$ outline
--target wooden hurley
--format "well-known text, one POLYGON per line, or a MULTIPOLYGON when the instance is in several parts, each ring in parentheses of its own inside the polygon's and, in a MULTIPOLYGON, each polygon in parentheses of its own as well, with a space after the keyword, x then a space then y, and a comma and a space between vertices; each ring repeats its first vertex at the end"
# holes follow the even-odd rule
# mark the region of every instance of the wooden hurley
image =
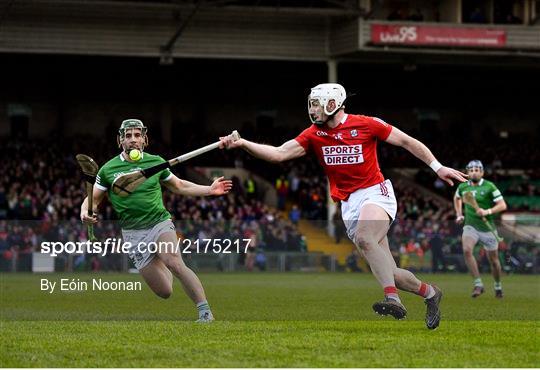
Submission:
MULTIPOLYGON (((93 187, 95 183, 99 167, 95 161, 90 157, 84 154, 77 154, 76 159, 83 172, 83 178, 85 179, 85 183, 88 201, 88 216, 93 216, 93 187)), ((94 234, 93 225, 89 224, 87 228, 88 239, 92 242, 97 241, 97 239, 94 234)))
MULTIPOLYGON (((179 156, 163 163, 150 167, 146 169, 133 172, 119 176, 113 181, 112 188, 113 193, 121 197, 126 197, 135 191, 137 187, 141 185, 146 179, 156 174, 165 169, 169 168, 192 158, 213 150, 219 147, 221 142, 219 141, 179 156)), ((241 138, 239 134, 235 129, 231 135, 235 142, 241 138)))
MULTIPOLYGON (((463 202, 466 204, 470 205, 475 211, 475 212, 479 210, 480 208, 472 192, 468 191, 468 192, 463 193, 463 202)), ((482 216, 482 219, 485 224, 489 229, 490 231, 495 237, 499 242, 503 240, 503 238, 499 236, 488 221, 485 216, 482 216)))

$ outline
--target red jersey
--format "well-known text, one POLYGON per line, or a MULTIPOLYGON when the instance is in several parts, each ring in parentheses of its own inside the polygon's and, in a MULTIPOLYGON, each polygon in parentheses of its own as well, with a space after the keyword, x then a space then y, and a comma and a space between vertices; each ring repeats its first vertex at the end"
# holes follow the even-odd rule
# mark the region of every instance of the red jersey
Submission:
POLYGON ((384 178, 380 170, 377 157, 377 139, 386 140, 393 127, 378 118, 359 115, 348 114, 336 128, 330 128, 325 125, 321 127, 313 124, 294 139, 308 152, 313 151, 324 168, 329 180, 331 197, 334 201, 347 200, 350 194, 359 189, 366 188, 382 182, 384 178))

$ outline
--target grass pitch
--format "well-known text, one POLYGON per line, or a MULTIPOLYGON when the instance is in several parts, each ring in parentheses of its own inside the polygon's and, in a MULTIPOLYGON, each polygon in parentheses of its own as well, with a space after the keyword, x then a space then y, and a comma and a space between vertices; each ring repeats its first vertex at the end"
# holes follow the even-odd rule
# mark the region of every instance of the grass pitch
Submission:
POLYGON ((40 291, 40 278, 58 281, 63 278, 89 281, 93 278, 115 281, 141 281, 140 276, 125 274, 0 274, 0 366, 5 367, 536 367, 540 366, 540 277, 512 275, 503 279, 505 299, 496 300, 491 289, 491 277, 484 276, 488 292, 476 299, 470 299, 471 279, 464 275, 429 275, 424 278, 437 284, 445 293, 442 303, 443 320, 439 329, 432 331, 426 329, 423 321, 425 309, 420 297, 404 293, 402 298, 409 311, 408 319, 400 321, 379 317, 372 312, 371 304, 382 297, 373 276, 366 274, 295 274, 259 273, 219 274, 200 274, 217 321, 209 325, 195 324, 196 311, 176 281, 174 295, 167 300, 156 297, 143 283, 143 291, 113 292, 97 291, 48 293, 40 291))

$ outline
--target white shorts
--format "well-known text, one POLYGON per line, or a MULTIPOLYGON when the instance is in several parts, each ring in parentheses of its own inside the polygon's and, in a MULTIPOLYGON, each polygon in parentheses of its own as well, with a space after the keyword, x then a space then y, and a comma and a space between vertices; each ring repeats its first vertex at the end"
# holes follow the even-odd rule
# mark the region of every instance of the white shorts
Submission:
POLYGON ((123 241, 131 243, 131 246, 129 252, 129 257, 132 261, 135 267, 140 270, 149 264, 155 258, 155 253, 151 253, 146 247, 150 242, 156 242, 161 234, 172 231, 175 232, 175 227, 171 220, 165 220, 148 229, 134 230, 122 230, 123 241))
POLYGON ((463 237, 469 237, 475 240, 475 243, 480 242, 484 247, 488 251, 494 251, 498 250, 498 246, 499 242, 495 236, 492 232, 485 232, 479 231, 470 225, 465 225, 463 228, 463 237))
POLYGON ((374 204, 384 209, 390 217, 392 222, 395 219, 397 211, 397 203, 393 187, 391 181, 388 179, 383 182, 364 189, 360 189, 351 194, 347 201, 342 201, 341 203, 342 217, 347 229, 347 235, 354 242, 354 235, 358 225, 358 221, 361 208, 367 204, 374 204))

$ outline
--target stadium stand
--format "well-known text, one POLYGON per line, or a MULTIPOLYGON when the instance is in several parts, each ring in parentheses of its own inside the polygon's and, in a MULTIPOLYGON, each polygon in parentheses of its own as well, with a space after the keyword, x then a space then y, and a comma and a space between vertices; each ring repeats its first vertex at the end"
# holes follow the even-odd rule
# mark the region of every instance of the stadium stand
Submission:
MULTIPOLYGON (((0 164, 0 220, 30 220, 65 224, 59 232, 75 239, 85 236, 77 216, 84 188, 72 153, 89 152, 101 164, 116 150, 114 139, 119 120, 135 112, 150 126, 151 151, 168 158, 207 144, 213 138, 238 128, 244 137, 277 145, 296 136, 306 125, 304 99, 314 82, 335 79, 345 84, 352 96, 347 101, 347 110, 380 117, 429 144, 436 156, 452 167, 461 168, 471 159, 481 157, 487 168, 487 176, 499 185, 512 211, 540 211, 538 131, 534 80, 540 43, 537 26, 538 7, 482 7, 483 15, 468 3, 458 7, 454 2, 314 1, 228 1, 205 1, 190 24, 179 22, 194 9, 193 2, 185 1, 124 1, 93 2, 45 0, 31 5, 12 1, 3 9, 0 48, 5 73, 0 108, 9 114, 0 117, 0 154, 11 159, 0 164), (384 42, 377 39, 377 29, 407 29, 420 31, 423 26, 447 28, 438 31, 467 33, 475 23, 481 33, 485 23, 505 40, 494 48, 384 42), (170 38, 180 29, 178 42, 170 38), (42 65, 50 66, 45 74, 42 65)), ((305 247, 297 226, 310 219, 320 226, 330 218, 325 177, 314 158, 269 166, 241 151, 216 151, 189 162, 190 166, 242 167, 264 178, 288 196, 275 211, 241 188, 247 184, 236 181, 237 196, 220 199, 185 199, 166 193, 164 199, 178 220, 200 218, 203 235, 215 235, 233 222, 237 233, 260 233, 260 247, 271 250, 301 250, 305 247)), ((457 252, 450 200, 454 192, 407 152, 381 144, 378 154, 382 169, 400 169, 412 175, 416 185, 394 178, 399 202, 399 217, 393 227, 395 257, 430 248, 427 235, 442 234, 445 256, 457 252)), ((7 242, 25 246, 39 234, 29 226, 24 230, 31 238, 19 238, 20 226, 15 234, 6 233, 0 248, 6 249, 7 242)), ((102 209, 104 219, 115 219, 110 205, 102 209)), ((188 174, 181 166, 174 171, 182 178, 188 174)), ((194 238, 197 234, 187 225, 184 233, 194 238)), ((118 234, 111 226, 102 235, 118 234)))
MULTIPOLYGON (((10 154, 14 160, 1 163, 0 169, 5 176, 0 182, 0 219, 4 220, 0 228, 0 249, 5 261, 15 253, 20 255, 17 268, 28 269, 29 254, 36 248, 41 237, 62 240, 80 240, 85 238, 85 231, 79 221, 79 208, 83 193, 82 180, 71 153, 90 149, 83 140, 65 141, 30 140, 22 141, 10 140, 2 143, 1 155, 10 154), (29 224, 10 225, 6 220, 29 221, 29 224), (34 227, 37 223, 31 221, 41 221, 39 230, 34 227)), ((269 252, 306 250, 306 243, 296 224, 287 212, 281 212, 262 203, 260 198, 245 197, 246 191, 238 179, 234 179, 236 194, 212 199, 181 197, 165 191, 164 202, 173 214, 184 237, 189 239, 214 238, 225 235, 243 236, 257 234, 257 249, 269 252)), ((427 271, 452 270, 464 270, 459 241, 459 229, 453 221, 454 212, 449 200, 436 195, 438 189, 431 174, 419 171, 415 178, 419 184, 427 184, 426 191, 407 180, 394 179, 394 185, 398 198, 398 217, 391 230, 391 247, 398 262, 405 267, 427 271), (431 241, 440 237, 443 243, 431 241), (433 245, 440 249, 433 253, 433 245)), ((273 172, 289 182, 288 208, 296 204, 302 219, 323 222, 327 220, 326 180, 314 160, 310 159, 299 163, 292 162, 279 166, 270 166, 268 171, 258 172, 264 176, 273 172)), ((511 197, 526 197, 531 203, 537 200, 535 183, 516 182, 516 177, 507 178, 500 175, 501 189, 511 197)), ((504 253, 508 254, 504 261, 507 266, 523 269, 518 261, 535 259, 536 249, 518 248, 511 245, 504 253)), ((86 261, 88 267, 121 269, 121 263, 114 257, 105 261, 94 258, 86 261)), ((113 222, 97 229, 101 236, 118 237, 119 228, 113 222)), ((99 163, 103 163, 105 154, 117 150, 101 144, 91 149, 99 163)), ((105 204, 101 211, 104 220, 114 220, 115 216, 109 204, 105 204)), ((220 158, 224 165, 237 161, 236 157, 220 158)), ((154 148, 165 149, 163 143, 153 142, 154 148)), ((528 177, 534 177, 534 171, 529 170, 528 177)))

